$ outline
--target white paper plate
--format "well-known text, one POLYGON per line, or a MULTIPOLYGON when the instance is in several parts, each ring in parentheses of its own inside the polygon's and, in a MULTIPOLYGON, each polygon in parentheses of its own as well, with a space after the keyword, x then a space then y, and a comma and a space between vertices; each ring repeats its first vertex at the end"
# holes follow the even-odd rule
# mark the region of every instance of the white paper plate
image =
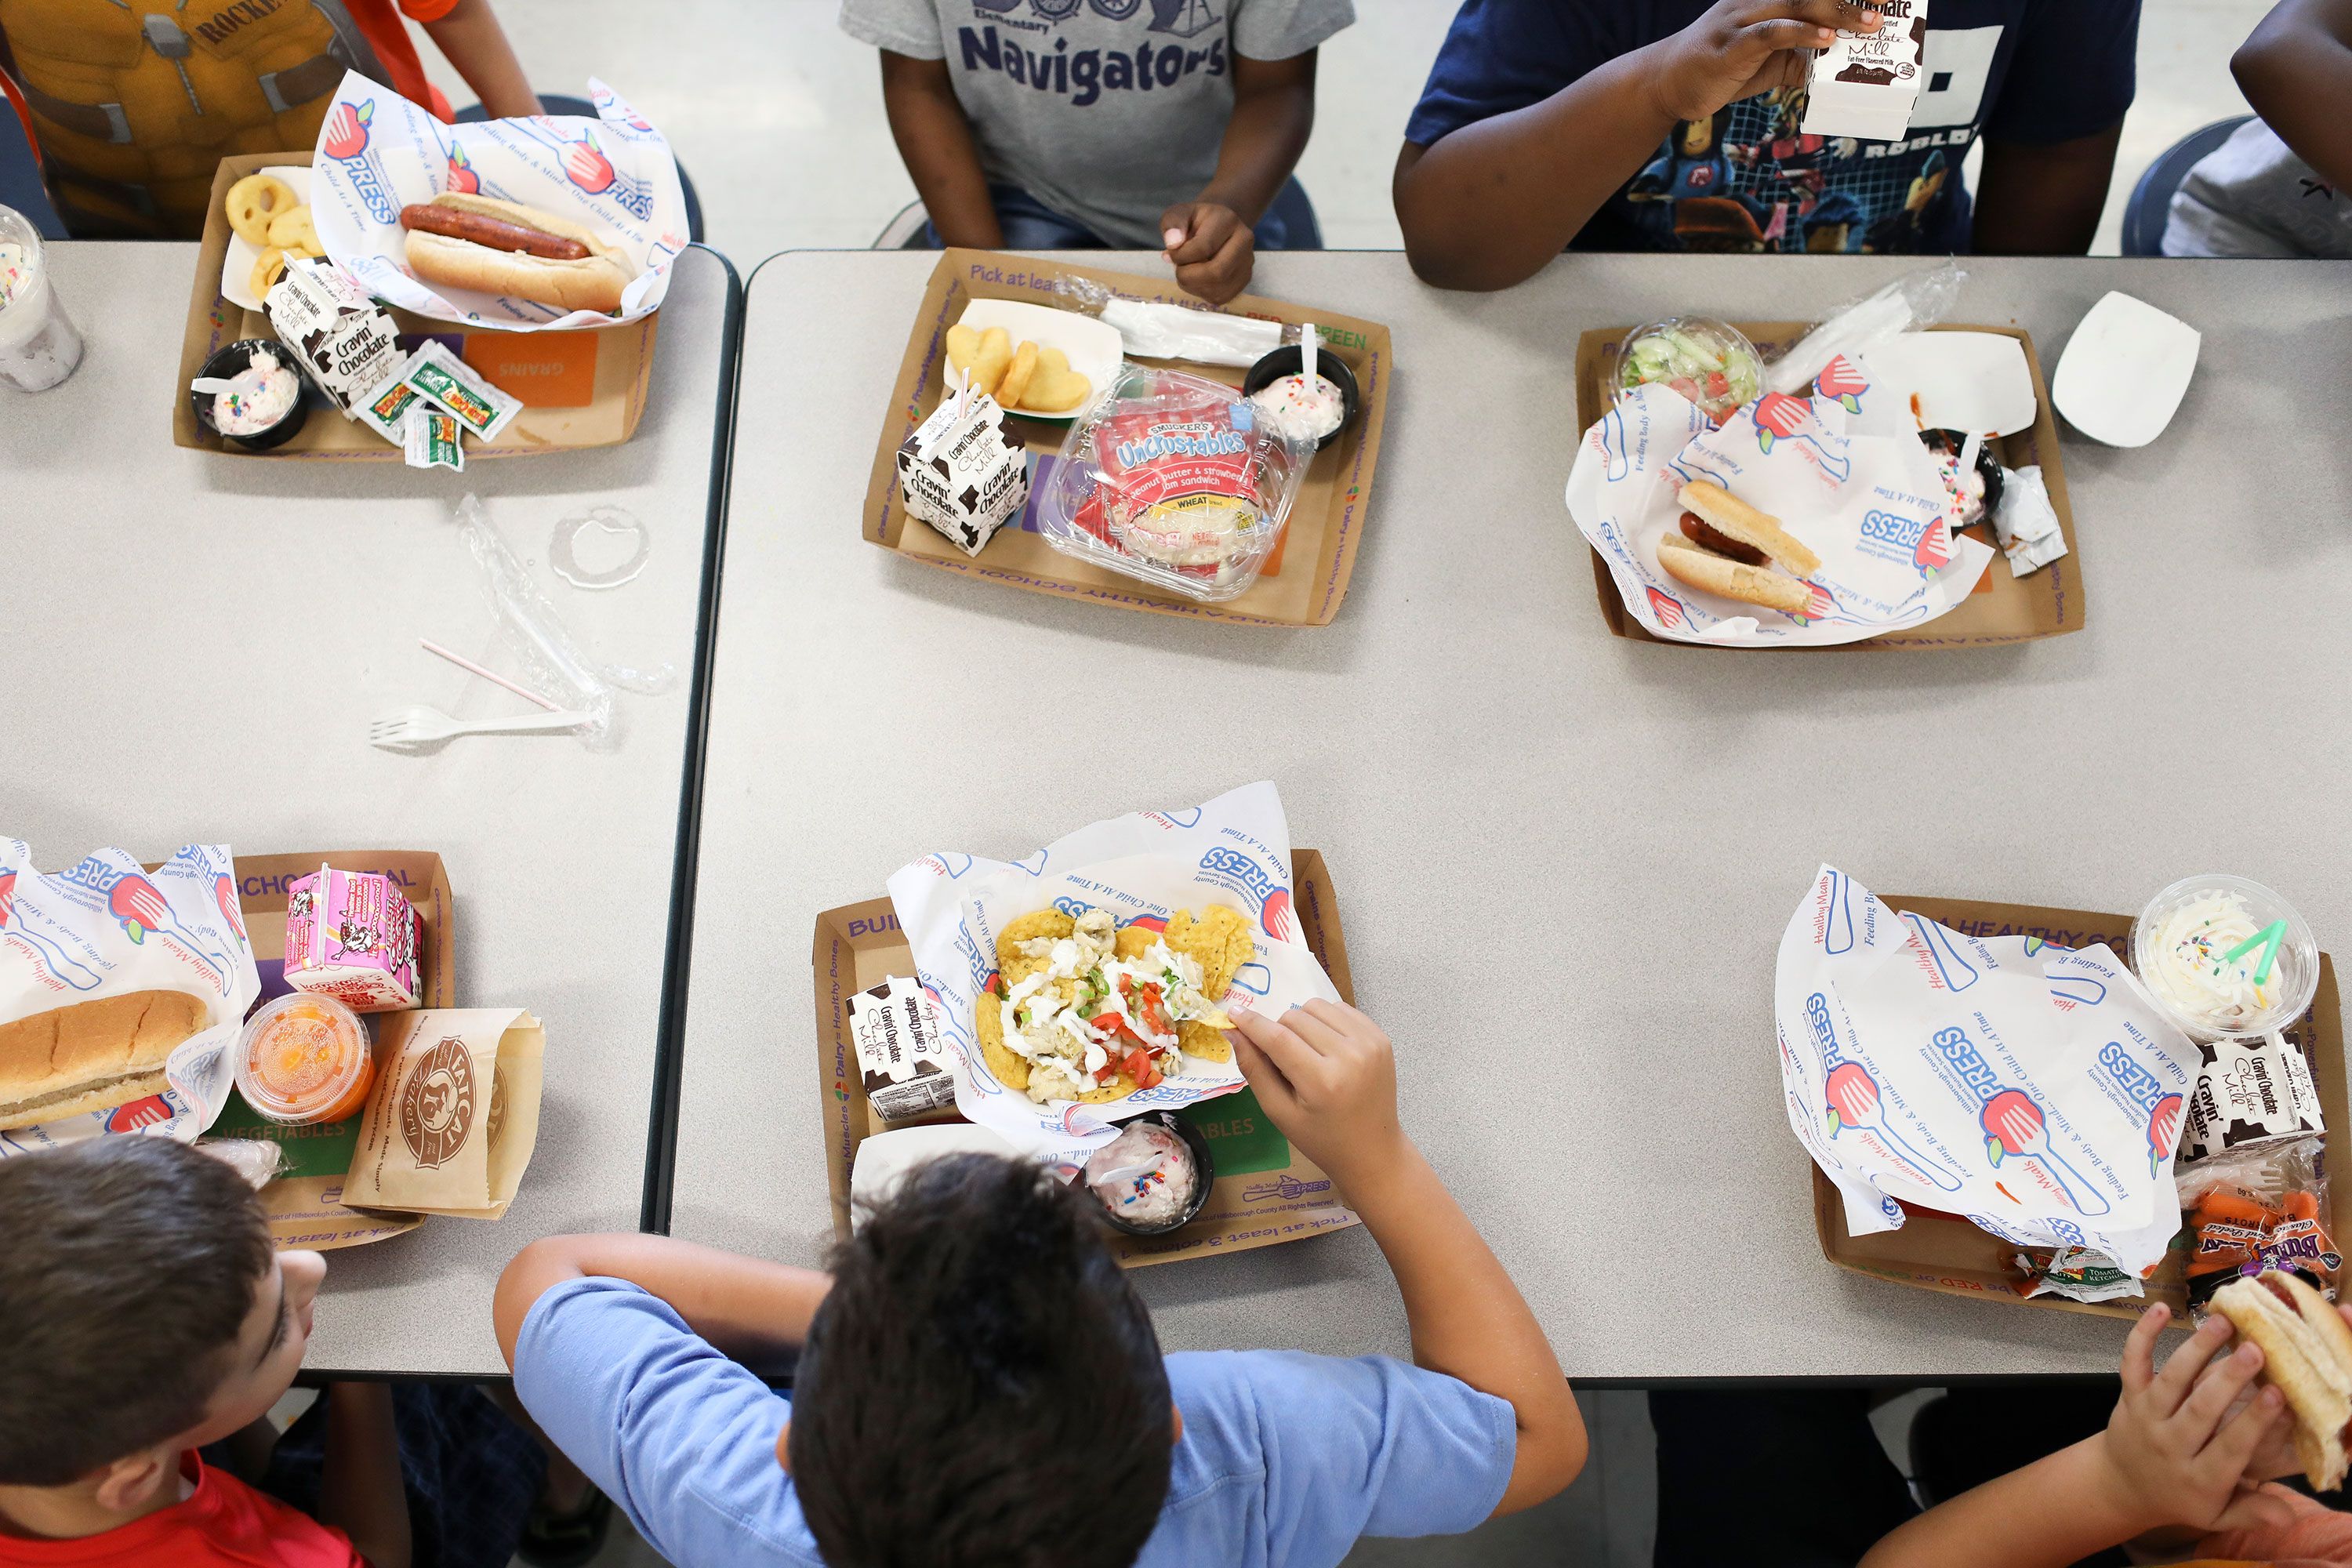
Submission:
POLYGON ((1867 351, 1863 358, 1885 383, 1918 399, 1917 417, 1927 426, 2002 437, 2031 427, 2039 411, 2032 374, 2020 341, 1999 333, 1967 331, 1933 331, 1903 334, 1867 351))
POLYGON ((2201 334, 2178 319, 2130 295, 2110 291, 2084 317, 2066 346, 2052 383, 2052 397, 2060 413, 2083 434, 2118 447, 2140 447, 2153 442, 2168 426, 2186 393, 2200 353, 2201 334))
POLYGON ((950 1122, 906 1127, 871 1135, 859 1143, 854 1157, 850 1195, 854 1227, 866 1207, 879 1201, 909 1170, 947 1154, 964 1152, 981 1152, 1009 1156, 1016 1152, 1006 1139, 992 1129, 967 1122, 950 1122))
MULTIPOLYGON (((1018 301, 974 298, 958 322, 982 332, 992 327, 1004 328, 1016 348, 1024 341, 1063 351, 1073 371, 1088 378, 1093 392, 1077 408, 1055 414, 1016 408, 1008 411, 1030 419, 1069 421, 1109 390, 1118 378, 1125 345, 1117 329, 1089 315, 1018 301)), ((941 384, 950 392, 954 386, 954 370, 942 354, 941 384)))
MULTIPOLYGON (((259 256, 259 249, 232 230, 228 248, 222 267, 221 295, 231 302, 248 310, 260 311, 264 302, 252 292, 249 282, 251 272, 259 256)), ((308 165, 266 166, 257 173, 272 175, 286 183, 303 205, 310 201, 311 170, 308 165)))

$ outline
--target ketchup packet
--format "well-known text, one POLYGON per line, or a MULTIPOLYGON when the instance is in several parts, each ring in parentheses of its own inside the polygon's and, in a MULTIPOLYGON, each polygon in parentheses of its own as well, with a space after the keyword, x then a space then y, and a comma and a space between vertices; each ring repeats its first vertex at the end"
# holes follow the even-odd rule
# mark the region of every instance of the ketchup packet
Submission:
POLYGON ((1038 520, 1040 532, 1057 550, 1198 600, 1216 603, 1236 597, 1255 583, 1278 542, 1315 447, 1273 430, 1236 389, 1198 375, 1129 365, 1113 392, 1072 426, 1038 520))

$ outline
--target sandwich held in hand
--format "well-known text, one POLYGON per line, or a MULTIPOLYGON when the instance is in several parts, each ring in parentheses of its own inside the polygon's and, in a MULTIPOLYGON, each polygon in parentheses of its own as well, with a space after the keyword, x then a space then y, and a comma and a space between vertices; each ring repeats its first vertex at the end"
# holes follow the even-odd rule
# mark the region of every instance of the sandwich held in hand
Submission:
POLYGON ((1215 1003, 1254 952, 1254 936, 1239 913, 1210 906, 1199 920, 1182 909, 1160 931, 1139 921, 1121 927, 1111 910, 1097 908, 1075 917, 1051 908, 1015 920, 998 936, 998 975, 977 1008, 976 1031, 989 1067, 1001 1081, 1042 1104, 1058 1100, 1102 1104, 1183 1074, 1185 1054, 1220 1062, 1231 1060, 1231 1046, 1218 1031, 1233 1026, 1215 1003))
POLYGON ((404 206, 400 216, 410 271, 425 281, 527 300, 571 310, 618 311, 624 291, 635 275, 624 254, 581 223, 522 205, 474 195, 446 192, 427 203, 404 206))
POLYGON ((1813 591, 1802 578, 1821 569, 1820 557, 1780 526, 1780 520, 1760 511, 1712 483, 1699 481, 1685 485, 1678 495, 1683 510, 1679 532, 1668 532, 1659 540, 1658 563, 1671 575, 1688 585, 1729 598, 1796 615, 1805 611, 1813 591), (1777 564, 1794 575, 1778 574, 1769 568, 1777 564))
POLYGON ((2295 1423, 2294 1442, 2308 1483, 2317 1491, 2340 1489, 2347 1471, 2347 1427, 2352 1425, 2352 1327, 2317 1291, 2294 1273, 2270 1270, 2229 1284, 2215 1293, 2209 1306, 2263 1352, 2263 1381, 2280 1389, 2295 1423))

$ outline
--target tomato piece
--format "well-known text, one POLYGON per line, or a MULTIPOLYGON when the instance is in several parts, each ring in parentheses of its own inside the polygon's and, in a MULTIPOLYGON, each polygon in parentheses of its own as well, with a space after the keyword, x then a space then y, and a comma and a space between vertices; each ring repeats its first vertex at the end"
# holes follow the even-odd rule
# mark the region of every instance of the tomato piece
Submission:
POLYGON ((1727 393, 1729 386, 1727 377, 1722 371, 1711 372, 1706 380, 1706 389, 1712 397, 1719 398, 1727 393))
POLYGON ((1157 984, 1147 984, 1139 988, 1140 996, 1129 996, 1131 1010, 1139 1015, 1147 1029, 1153 1035, 1164 1037, 1174 1033, 1174 1026, 1167 1012, 1161 986, 1157 984))

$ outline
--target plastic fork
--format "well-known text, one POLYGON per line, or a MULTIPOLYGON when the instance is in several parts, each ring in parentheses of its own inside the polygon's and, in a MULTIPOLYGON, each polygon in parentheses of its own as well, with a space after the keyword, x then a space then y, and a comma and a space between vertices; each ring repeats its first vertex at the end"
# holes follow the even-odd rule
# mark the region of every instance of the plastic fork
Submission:
POLYGON ((415 705, 373 721, 368 733, 369 743, 382 748, 397 749, 433 743, 462 734, 548 731, 573 728, 589 721, 586 711, 567 710, 546 714, 525 715, 460 721, 430 706, 415 705))

